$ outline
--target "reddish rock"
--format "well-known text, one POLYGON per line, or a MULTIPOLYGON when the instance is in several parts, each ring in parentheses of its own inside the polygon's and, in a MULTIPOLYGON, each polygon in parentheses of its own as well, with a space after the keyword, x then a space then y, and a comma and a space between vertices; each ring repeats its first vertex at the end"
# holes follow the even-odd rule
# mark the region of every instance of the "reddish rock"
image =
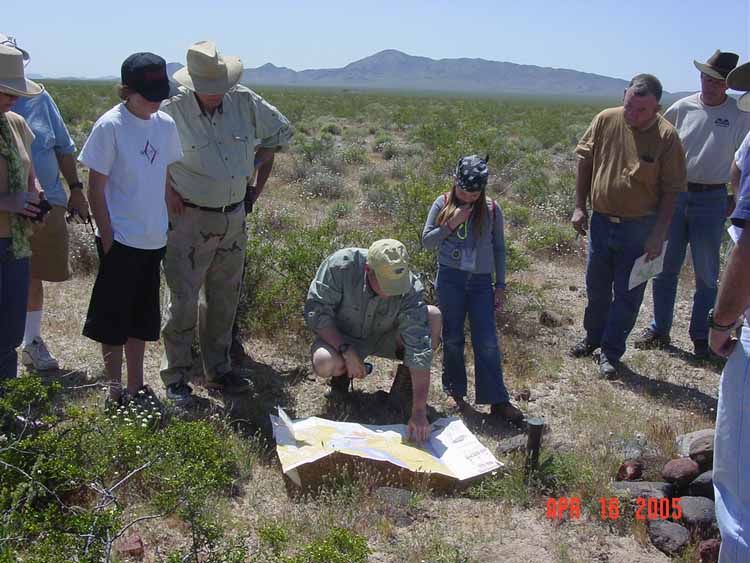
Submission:
POLYGON ((140 535, 134 534, 125 538, 118 548, 118 550, 121 554, 137 558, 143 557, 144 553, 144 545, 140 535))
POLYGON ((644 466, 642 461, 630 459, 623 462, 618 471, 616 477, 617 481, 633 481, 641 478, 644 466))
POLYGON ((699 545, 699 549, 700 563, 718 563, 719 557, 719 550, 721 542, 719 539, 710 539, 702 541, 699 545))
POLYGON ((709 435, 696 438, 691 444, 689 450, 689 457, 697 463, 698 463, 702 471, 706 471, 711 469, 713 464, 713 455, 714 445, 713 436, 709 435))
POLYGON ((662 476, 666 481, 674 484, 679 487, 686 486, 700 474, 700 467, 696 462, 688 458, 683 458, 669 461, 662 470, 662 476))

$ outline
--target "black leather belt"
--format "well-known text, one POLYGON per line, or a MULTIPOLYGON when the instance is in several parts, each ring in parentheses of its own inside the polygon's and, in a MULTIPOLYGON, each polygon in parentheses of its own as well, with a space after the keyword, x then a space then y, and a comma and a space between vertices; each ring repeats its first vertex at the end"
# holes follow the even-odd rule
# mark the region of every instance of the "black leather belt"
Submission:
POLYGON ((688 182, 687 187, 689 192, 706 192, 713 191, 725 188, 727 184, 704 184, 698 183, 688 182))
POLYGON ((244 201, 240 201, 235 203, 220 207, 212 207, 200 206, 184 200, 184 206, 210 212, 225 213, 231 212, 237 208, 241 205, 244 205, 244 201))

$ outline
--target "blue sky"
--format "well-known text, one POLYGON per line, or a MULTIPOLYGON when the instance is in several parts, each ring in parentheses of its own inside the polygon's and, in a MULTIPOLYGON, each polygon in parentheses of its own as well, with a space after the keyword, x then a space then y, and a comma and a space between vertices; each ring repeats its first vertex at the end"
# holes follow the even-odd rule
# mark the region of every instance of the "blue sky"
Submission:
POLYGON ((639 72, 651 72, 659 77, 668 91, 698 89, 698 73, 692 63, 693 59, 704 61, 717 48, 738 52, 743 62, 750 58, 750 0, 536 0, 451 2, 442 0, 372 0, 365 2, 339 0, 250 2, 218 0, 195 1, 126 0, 117 3, 88 0, 64 3, 57 0, 3 0, 1 32, 17 36, 20 45, 33 53, 28 72, 50 76, 94 76, 117 75, 122 60, 134 51, 154 51, 170 62, 184 62, 186 48, 194 41, 212 38, 223 52, 241 57, 246 68, 270 62, 297 70, 338 67, 388 48, 433 58, 471 57, 578 70, 627 79, 639 72))

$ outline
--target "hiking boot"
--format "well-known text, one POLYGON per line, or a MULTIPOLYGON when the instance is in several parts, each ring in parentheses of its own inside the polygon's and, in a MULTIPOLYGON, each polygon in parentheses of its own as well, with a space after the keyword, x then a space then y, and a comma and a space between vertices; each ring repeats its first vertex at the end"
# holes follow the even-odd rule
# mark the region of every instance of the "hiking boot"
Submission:
POLYGON ((464 397, 456 394, 448 394, 446 401, 446 409, 450 412, 462 411, 468 406, 466 402, 464 397))
POLYGON ((123 390, 117 397, 113 397, 109 395, 105 398, 104 407, 105 414, 106 413, 114 415, 123 407, 125 407, 131 402, 132 398, 127 392, 128 391, 123 390))
POLYGON ((215 379, 206 379, 204 384, 206 388, 213 389, 218 389, 228 393, 236 394, 248 392, 253 389, 253 384, 248 378, 244 377, 233 371, 231 371, 221 375, 215 379))
POLYGON ((178 382, 167 386, 166 391, 166 395, 167 399, 173 401, 179 405, 189 403, 192 399, 192 388, 187 384, 183 382, 178 382))
POLYGON ((603 378, 608 379, 615 377, 618 375, 617 367, 619 362, 609 360, 605 354, 601 352, 599 363, 599 368, 600 374, 603 378))
POLYGON ((590 356, 599 346, 588 342, 587 338, 584 338, 570 348, 569 353, 572 357, 577 358, 588 356, 590 356))
POLYGON ((51 355, 41 337, 36 337, 32 342, 23 347, 22 352, 22 363, 28 367, 32 367, 38 371, 55 370, 59 369, 58 361, 51 355))
POLYGON ((344 401, 348 399, 351 380, 345 373, 344 375, 336 377, 331 377, 329 383, 330 389, 324 395, 326 399, 334 401, 344 401))
POLYGON ((409 368, 402 364, 398 364, 389 394, 388 404, 392 408, 399 408, 406 412, 411 410, 413 392, 411 374, 409 368))
POLYGON ((698 359, 704 360, 712 358, 712 353, 709 347, 708 340, 704 339, 698 339, 693 341, 694 351, 694 356, 698 359))
POLYGON ((233 337, 230 346, 230 358, 233 364, 241 365, 246 356, 246 353, 243 346, 242 341, 237 337, 233 337))
POLYGON ((131 400, 143 411, 146 412, 157 412, 163 415, 165 411, 162 402, 148 385, 143 385, 136 393, 131 400))
POLYGON ((659 334, 650 327, 645 328, 634 342, 635 348, 645 350, 662 349, 669 345, 671 341, 669 336, 659 334))
POLYGON ((510 401, 497 404, 492 404, 490 408, 490 413, 492 416, 502 418, 512 423, 517 424, 523 421, 524 415, 522 411, 513 405, 510 401))

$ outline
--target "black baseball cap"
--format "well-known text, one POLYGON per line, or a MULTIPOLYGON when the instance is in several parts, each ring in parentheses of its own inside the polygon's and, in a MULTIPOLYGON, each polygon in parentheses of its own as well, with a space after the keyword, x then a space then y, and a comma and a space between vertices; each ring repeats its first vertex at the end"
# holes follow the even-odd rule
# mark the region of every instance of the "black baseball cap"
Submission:
POLYGON ((130 55, 123 63, 121 69, 121 81, 123 85, 138 93, 148 100, 154 102, 161 101, 169 97, 170 88, 166 68, 166 61, 159 56, 148 52, 141 52, 130 55))

